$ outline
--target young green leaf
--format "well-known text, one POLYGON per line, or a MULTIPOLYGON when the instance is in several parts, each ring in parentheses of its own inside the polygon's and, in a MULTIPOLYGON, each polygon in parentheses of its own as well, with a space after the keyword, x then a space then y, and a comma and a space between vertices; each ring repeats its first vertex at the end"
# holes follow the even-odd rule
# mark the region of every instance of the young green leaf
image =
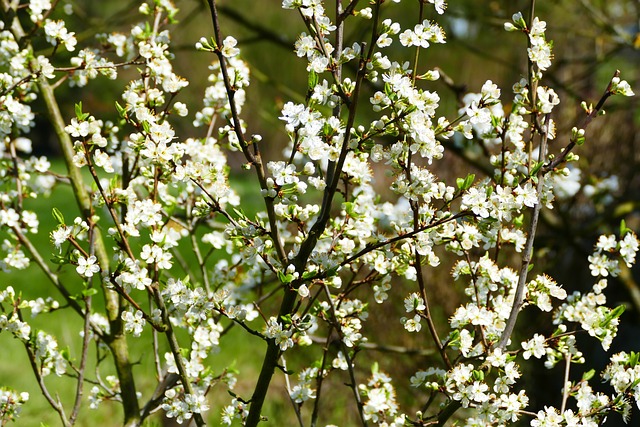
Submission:
POLYGON ((65 225, 65 222, 64 217, 62 213, 58 208, 54 207, 52 210, 52 214, 55 220, 61 225, 65 225))
POLYGON ((595 370, 593 369, 591 369, 583 374, 582 376, 582 380, 584 381, 588 381, 592 378, 593 378, 595 374, 595 370))

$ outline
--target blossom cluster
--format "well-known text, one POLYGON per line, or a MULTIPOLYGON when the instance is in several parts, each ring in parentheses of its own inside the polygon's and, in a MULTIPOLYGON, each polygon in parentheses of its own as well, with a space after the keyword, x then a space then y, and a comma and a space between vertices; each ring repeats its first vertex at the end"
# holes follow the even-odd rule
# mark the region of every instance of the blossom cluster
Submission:
POLYGON ((16 393, 15 391, 2 387, 0 390, 0 419, 3 423, 13 421, 19 417, 23 406, 29 399, 29 392, 16 393))
MULTIPOLYGON (((94 409, 110 401, 125 402, 125 416, 137 423, 159 409, 174 420, 202 425, 218 383, 233 396, 222 410, 220 422, 257 424, 271 376, 281 367, 296 415, 301 418, 303 404, 319 405, 324 383, 345 374, 362 422, 386 426, 428 425, 463 408, 466 426, 503 426, 527 419, 534 425, 596 425, 612 411, 629 414, 629 399, 639 399, 637 353, 615 354, 601 377, 614 388, 611 394, 595 392, 587 377, 564 384, 562 409, 549 406, 533 415, 521 367, 542 358, 547 369, 586 362, 575 336, 581 329, 610 349, 623 308, 608 307, 605 291, 610 281, 635 264, 639 241, 631 229, 601 236, 587 262, 595 282, 589 291, 568 293, 563 285, 541 271, 530 272, 539 213, 578 193, 582 176, 572 153, 549 149, 548 142, 558 138, 554 119, 561 97, 543 81, 553 59, 544 21, 515 14, 504 29, 527 34, 527 57, 533 73, 514 84, 508 97, 491 79, 460 98, 460 105, 450 112, 433 82, 443 79, 442 70, 404 61, 397 49, 416 53, 447 42, 443 21, 424 19, 407 27, 381 15, 383 0, 330 18, 323 0, 283 0, 282 8, 297 10, 306 27, 292 48, 309 74, 307 98, 283 101, 278 115, 286 140, 282 159, 262 158, 263 137, 250 132, 251 123, 242 119, 252 75, 237 38, 219 35, 216 11, 211 9, 217 36, 194 43, 196 51, 218 58, 210 64, 206 86, 197 105, 180 97, 191 82, 176 73, 170 27, 179 11, 170 0, 140 2, 141 21, 126 30, 96 35, 96 46, 86 46, 55 12, 56 1, 32 0, 16 13, 32 23, 25 40, 14 30, 0 29, 0 199, 1 267, 9 272, 36 264, 59 291, 64 303, 48 298, 26 299, 11 286, 0 291, 0 326, 24 344, 37 376, 73 374, 90 384, 89 406, 94 409), (69 173, 63 176, 51 172, 48 159, 34 156, 28 134, 35 124, 34 100, 54 91, 48 80, 82 87, 99 77, 127 79, 110 119, 85 111, 79 102, 72 117, 56 122, 69 173), (382 313, 403 312, 385 327, 417 341, 428 335, 437 356, 406 380, 426 403, 421 411, 405 411, 396 391, 402 383, 373 364, 369 378, 361 376, 367 349, 405 350, 371 340, 371 322, 382 313), (43 316, 62 307, 82 317, 83 348, 97 341, 99 366, 111 356, 118 367, 118 374, 85 379, 84 369, 52 334, 33 327, 22 313, 43 316), (210 356, 224 349, 229 330, 240 329, 268 348, 253 396, 241 396, 232 391, 238 378, 232 365, 210 366, 210 356), (57 224, 49 233, 55 271, 29 239, 42 230, 37 214, 29 207, 32 200, 69 181, 82 212, 69 223, 59 209, 52 210, 57 224), (125 340, 151 343, 158 388, 146 402, 134 383, 125 340), (450 281, 460 288, 461 302, 441 325, 433 313, 431 271, 450 264, 450 281), (485 153, 486 176, 471 174, 450 181, 441 177, 449 149, 485 153), (260 189, 244 200, 234 189, 229 153, 255 172, 260 189), (512 333, 519 312, 527 307, 552 318, 554 331, 536 330, 523 337, 512 333), (372 31, 371 38, 342 44, 345 22, 352 18, 372 31), (36 36, 48 43, 49 57, 34 54, 36 36), (189 119, 194 133, 183 138, 176 123, 189 119), (101 290, 105 307, 97 308, 90 298, 101 290), (314 356, 307 366, 295 357, 300 352, 314 356), (388 179, 388 191, 380 191, 381 180, 388 179)), ((14 419, 28 396, 1 389, 0 421, 14 419)), ((614 76, 605 96, 634 94, 628 82, 614 76)), ((443 0, 428 0, 437 16, 444 14, 447 6, 443 0)), ((612 189, 614 177, 589 190, 594 194, 612 189)), ((582 145, 585 132, 576 128, 570 143, 582 145)))

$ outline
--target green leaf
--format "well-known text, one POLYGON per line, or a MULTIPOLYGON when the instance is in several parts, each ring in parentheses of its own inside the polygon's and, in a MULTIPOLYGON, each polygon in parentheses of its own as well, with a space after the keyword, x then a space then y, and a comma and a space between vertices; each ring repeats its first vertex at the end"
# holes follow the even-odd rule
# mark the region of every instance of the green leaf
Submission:
POLYGON ((445 348, 454 344, 458 342, 460 338, 460 331, 456 329, 457 330, 452 331, 447 342, 445 346, 445 348))
POLYGON ((467 189, 471 187, 475 179, 475 174, 468 174, 464 181, 464 185, 465 189, 467 189))
POLYGON ((87 288, 82 291, 82 295, 86 297, 89 297, 94 295, 98 293, 98 290, 95 288, 87 288))
POLYGON ((460 190, 464 191, 470 188, 472 185, 475 179, 475 174, 469 174, 464 178, 457 178, 456 181, 457 186, 460 190))
POLYGON ((631 368, 635 368, 636 364, 637 365, 640 358, 640 353, 632 352, 630 352, 629 356, 628 363, 631 368))
POLYGON ((83 113, 82 110, 82 102, 79 102, 75 104, 75 113, 78 120, 83 121, 88 117, 89 117, 89 113, 83 113))
POLYGON ((490 198, 494 191, 494 190, 493 186, 489 185, 487 186, 485 191, 487 198, 490 198))
POLYGON ((346 212, 349 217, 354 217, 354 218, 358 216, 356 212, 354 211, 355 205, 353 202, 344 202, 343 205, 346 212))
POLYGON ((66 264, 68 262, 66 258, 59 256, 58 257, 57 255, 50 259, 50 260, 52 263, 60 265, 66 264))
POLYGON ((595 374, 595 370, 593 369, 591 369, 583 374, 582 376, 582 380, 584 381, 588 381, 592 378, 593 378, 595 374))
POLYGON ((610 315, 613 318, 617 318, 621 315, 622 315, 625 310, 625 306, 624 305, 620 305, 615 308, 612 311, 610 315))
POLYGON ((472 372, 472 376, 474 380, 479 381, 483 381, 484 379, 484 372, 481 370, 475 370, 472 372))
POLYGON ((514 218, 513 220, 513 224, 517 227, 519 228, 523 226, 524 220, 524 214, 520 214, 520 215, 514 218))
POLYGON ((334 267, 327 269, 325 273, 326 277, 332 277, 336 275, 338 271, 339 267, 338 266, 334 266, 334 267))
POLYGON ((69 348, 70 347, 66 347, 60 351, 60 354, 65 360, 70 361, 71 359, 71 354, 69 348))
POLYGON ((308 88, 310 92, 317 86, 319 78, 317 74, 317 73, 312 70, 309 74, 308 77, 308 88))
POLYGON ((384 91, 385 95, 390 96, 395 95, 395 92, 393 88, 389 83, 385 83, 384 87, 384 91))
POLYGON ((65 225, 65 222, 64 217, 62 213, 58 208, 54 207, 52 210, 52 214, 55 220, 61 225, 65 225))
POLYGON ((284 284, 287 283, 289 283, 285 274, 281 271, 277 271, 277 275, 280 282, 284 284))
POLYGON ((302 279, 305 280, 309 279, 315 276, 316 274, 316 272, 314 271, 305 271, 302 275, 302 279))
POLYGON ((542 167, 544 165, 544 161, 539 161, 541 162, 537 162, 533 168, 530 174, 531 177, 535 176, 542 167))
POLYGON ((119 116, 122 118, 124 118, 126 114, 126 111, 124 107, 122 107, 116 100, 115 105, 115 106, 119 116))
POLYGON ((613 319, 620 317, 620 316, 625 310, 625 306, 621 305, 620 305, 615 308, 611 310, 611 311, 601 323, 602 328, 603 327, 607 327, 613 319))
POLYGON ((620 223, 620 237, 622 237, 631 231, 626 225, 626 223, 624 219, 622 219, 620 223))

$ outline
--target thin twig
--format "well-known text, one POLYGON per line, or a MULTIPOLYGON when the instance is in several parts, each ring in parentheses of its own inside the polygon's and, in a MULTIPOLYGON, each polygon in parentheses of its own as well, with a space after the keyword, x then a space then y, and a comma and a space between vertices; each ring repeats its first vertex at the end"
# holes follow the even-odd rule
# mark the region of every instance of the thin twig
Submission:
MULTIPOLYGON (((402 234, 374 244, 368 245, 363 249, 357 253, 349 257, 340 263, 339 266, 343 266, 349 264, 355 260, 370 252, 399 241, 414 237, 416 235, 427 230, 434 228, 451 221, 468 216, 473 216, 472 211, 463 211, 456 214, 439 220, 413 230, 413 231, 402 234)), ((326 277, 327 272, 324 272, 313 278, 322 278, 326 277)))
MULTIPOLYGON (((331 339, 331 333, 332 329, 331 326, 326 338, 321 341, 324 343, 322 360, 321 365, 316 378, 316 397, 314 403, 311 419, 311 427, 316 427, 318 419, 320 408, 320 403, 322 392, 322 387, 324 380, 325 374, 324 376, 325 367, 327 362, 329 350, 331 339)), ((310 338, 313 340, 313 337, 310 338)))
POLYGON ((35 353, 31 347, 29 341, 24 341, 23 343, 34 374, 39 387, 43 395, 51 407, 57 412, 64 427, 70 427, 71 425, 65 414, 65 412, 59 399, 54 399, 49 392, 47 388, 36 361, 36 357, 35 353))
POLYGON ((75 399, 74 405, 69 420, 70 424, 74 425, 81 407, 86 366, 91 338, 91 307, 92 299, 90 295, 85 298, 86 311, 84 320, 83 335, 82 350, 80 364, 78 368, 78 374, 75 399))
MULTIPOLYGON (((168 341, 170 349, 174 359, 185 394, 196 396, 193 386, 189 378, 180 348, 164 302, 157 285, 153 285, 153 291, 155 302, 161 311, 163 319, 163 323, 167 326, 167 330, 165 331, 165 335, 168 341)), ((197 426, 204 426, 205 422, 201 413, 194 413, 193 416, 197 426)))
MULTIPOLYGON (((503 350, 509 341, 516 323, 519 312, 523 304, 528 271, 532 255, 539 215, 542 205, 541 199, 544 186, 544 176, 540 168, 537 177, 537 183, 536 196, 537 201, 532 209, 532 213, 526 241, 523 251, 517 286, 514 295, 514 299, 509 317, 507 319, 505 328, 496 347, 503 350)), ((545 115, 542 139, 539 148, 539 160, 544 159, 546 155, 550 114, 545 115)))
POLYGON ((337 333, 338 333, 343 354, 348 365, 348 371, 350 379, 350 384, 348 384, 353 393, 361 420, 363 426, 366 427, 368 424, 364 414, 363 404, 359 393, 355 376, 354 367, 351 356, 349 354, 349 350, 344 342, 344 335, 342 331, 341 326, 336 313, 336 308, 327 284, 325 283, 322 285, 327 296, 327 300, 330 306, 333 325, 337 333))
POLYGON ((281 361, 282 369, 284 373, 285 379, 286 390, 290 401, 294 409, 300 427, 304 427, 304 424, 300 410, 300 405, 293 399, 289 373, 287 369, 286 360, 282 355, 280 359, 281 361))
POLYGON ((565 354, 565 367, 563 385, 563 394, 561 406, 560 413, 563 414, 565 410, 569 395, 570 388, 569 385, 569 377, 571 362, 571 354, 569 350, 565 354))
MULTIPOLYGON (((360 350, 365 350, 404 355, 411 356, 433 356, 437 354, 437 351, 433 349, 409 348, 401 346, 379 344, 366 341, 357 344, 357 348, 360 350)), ((310 339, 315 343, 326 343, 331 340, 330 334, 326 337, 310 336, 310 339)))
MULTIPOLYGON (((611 90, 613 85, 613 79, 620 77, 620 71, 616 70, 603 94, 595 107, 589 112, 580 125, 579 129, 586 129, 593 120, 599 114, 608 98, 613 94, 611 90)), ((562 151, 560 154, 549 163, 542 168, 543 174, 545 174, 553 170, 564 161, 571 151, 576 145, 576 141, 572 140, 562 151)))
MULTIPOLYGON (((218 58, 231 112, 232 125, 242 151, 247 161, 253 166, 262 190, 268 190, 266 174, 262 160, 260 155, 252 153, 250 149, 244 134, 235 100, 236 89, 232 86, 226 60, 219 47, 216 52, 218 58)), ((284 265, 288 264, 287 256, 280 233, 274 207, 274 199, 265 194, 264 199, 270 226, 270 234, 280 262, 284 265)), ((222 46, 222 36, 219 23, 216 0, 207 0, 209 6, 216 42, 218 46, 222 46)), ((258 144, 258 142, 253 142, 253 144, 258 144)))

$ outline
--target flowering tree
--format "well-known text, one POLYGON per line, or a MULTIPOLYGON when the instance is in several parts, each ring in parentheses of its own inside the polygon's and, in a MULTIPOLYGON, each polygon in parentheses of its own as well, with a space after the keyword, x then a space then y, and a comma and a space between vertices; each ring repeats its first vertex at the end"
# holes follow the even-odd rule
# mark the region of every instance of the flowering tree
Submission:
MULTIPOLYGON (((528 62, 527 74, 507 96, 491 80, 465 96, 458 112, 440 111, 440 97, 429 82, 447 78, 436 68, 422 70, 419 56, 432 45, 447 42, 437 18, 447 11, 444 0, 417 1, 415 23, 408 29, 384 16, 399 0, 350 1, 284 0, 281 7, 291 10, 307 27, 295 43, 295 54, 305 62, 309 83, 305 102, 285 102, 279 117, 288 137, 282 160, 266 160, 261 155, 265 142, 241 118, 251 74, 234 37, 222 33, 215 0, 208 0, 214 36, 201 38, 195 47, 214 56, 204 97, 193 114, 179 94, 190 82, 174 72, 170 32, 178 11, 169 0, 140 1, 140 22, 127 33, 102 34, 83 48, 62 19, 74 9, 48 0, 2 1, 3 27, 0 36, 0 131, 3 135, 1 224, 3 268, 16 272, 34 263, 57 292, 55 298, 23 299, 17 272, 14 285, 0 288, 0 330, 20 340, 42 393, 65 426, 74 424, 82 407, 121 402, 125 426, 139 425, 160 409, 169 417, 203 426, 212 393, 233 396, 220 415, 223 424, 258 425, 274 374, 284 376, 293 411, 301 426, 326 422, 321 402, 333 394, 347 390, 362 425, 443 425, 463 412, 466 426, 508 425, 522 419, 533 425, 597 426, 613 411, 628 417, 640 383, 638 353, 615 353, 604 372, 572 378, 572 365, 586 362, 575 337, 583 331, 609 349, 624 307, 608 307, 603 291, 609 280, 634 263, 639 239, 623 222, 619 233, 600 236, 588 260, 593 280, 591 291, 570 295, 549 275, 531 270, 540 210, 553 208, 558 192, 567 192, 577 148, 585 143, 588 126, 611 96, 634 94, 617 71, 595 105, 584 103, 584 118, 564 141, 557 138, 554 115, 561 98, 544 80, 553 59, 551 41, 545 37, 546 23, 536 16, 533 0, 527 18, 516 12, 503 29, 521 38, 528 62), (406 314, 388 329, 427 337, 438 358, 413 374, 409 383, 419 391, 420 411, 407 411, 397 403, 395 381, 375 363, 362 367, 366 352, 377 347, 365 335, 368 317, 382 306, 403 305, 406 314), (264 342, 263 361, 252 394, 232 391, 243 367, 211 366, 207 357, 225 345, 224 335, 234 326, 264 342), (83 87, 102 77, 131 80, 114 100, 117 121, 102 120, 76 104, 75 114, 60 110, 55 91, 63 85, 83 87), (560 406, 530 412, 519 366, 531 358, 544 358, 546 367, 565 366, 560 406), (435 174, 448 146, 481 146, 491 165, 486 177, 468 173, 448 183, 435 174), (430 271, 445 266, 443 259, 454 260, 450 278, 463 286, 466 298, 445 323, 432 313, 430 271), (32 327, 27 314, 42 316, 63 308, 82 319, 80 353, 70 354, 54 335, 32 327), (52 173, 48 158, 29 156, 37 98, 54 128, 68 173, 52 173), (63 205, 55 208, 56 229, 42 230, 30 202, 58 185, 70 185, 81 213, 74 219, 63 205), (260 212, 249 216, 242 208, 256 202, 241 199, 229 179, 228 152, 239 152, 260 190, 260 212), (157 373, 152 390, 138 389, 129 344, 138 340, 148 344, 157 373), (528 305, 548 314, 556 330, 514 339, 519 312, 528 305), (64 405, 45 378, 51 375, 68 376, 77 383, 72 406, 64 405), (186 139, 175 134, 174 124, 189 117, 199 133, 186 139), (366 38, 346 41, 347 25, 352 22, 367 29, 366 38), (386 174, 393 178, 388 192, 377 192, 373 179, 386 174), (50 233, 53 252, 32 242, 36 233, 50 233), (317 359, 293 370, 290 362, 306 352, 317 359), (594 391, 591 384, 600 378, 611 385, 609 394, 594 391), (397 45, 414 56, 412 63, 395 58, 397 45), (333 377, 346 378, 346 386, 328 392, 333 377), (90 369, 89 350, 95 342, 95 369, 90 369)), ((29 395, 2 387, 0 415, 3 425, 18 416, 29 395)))

